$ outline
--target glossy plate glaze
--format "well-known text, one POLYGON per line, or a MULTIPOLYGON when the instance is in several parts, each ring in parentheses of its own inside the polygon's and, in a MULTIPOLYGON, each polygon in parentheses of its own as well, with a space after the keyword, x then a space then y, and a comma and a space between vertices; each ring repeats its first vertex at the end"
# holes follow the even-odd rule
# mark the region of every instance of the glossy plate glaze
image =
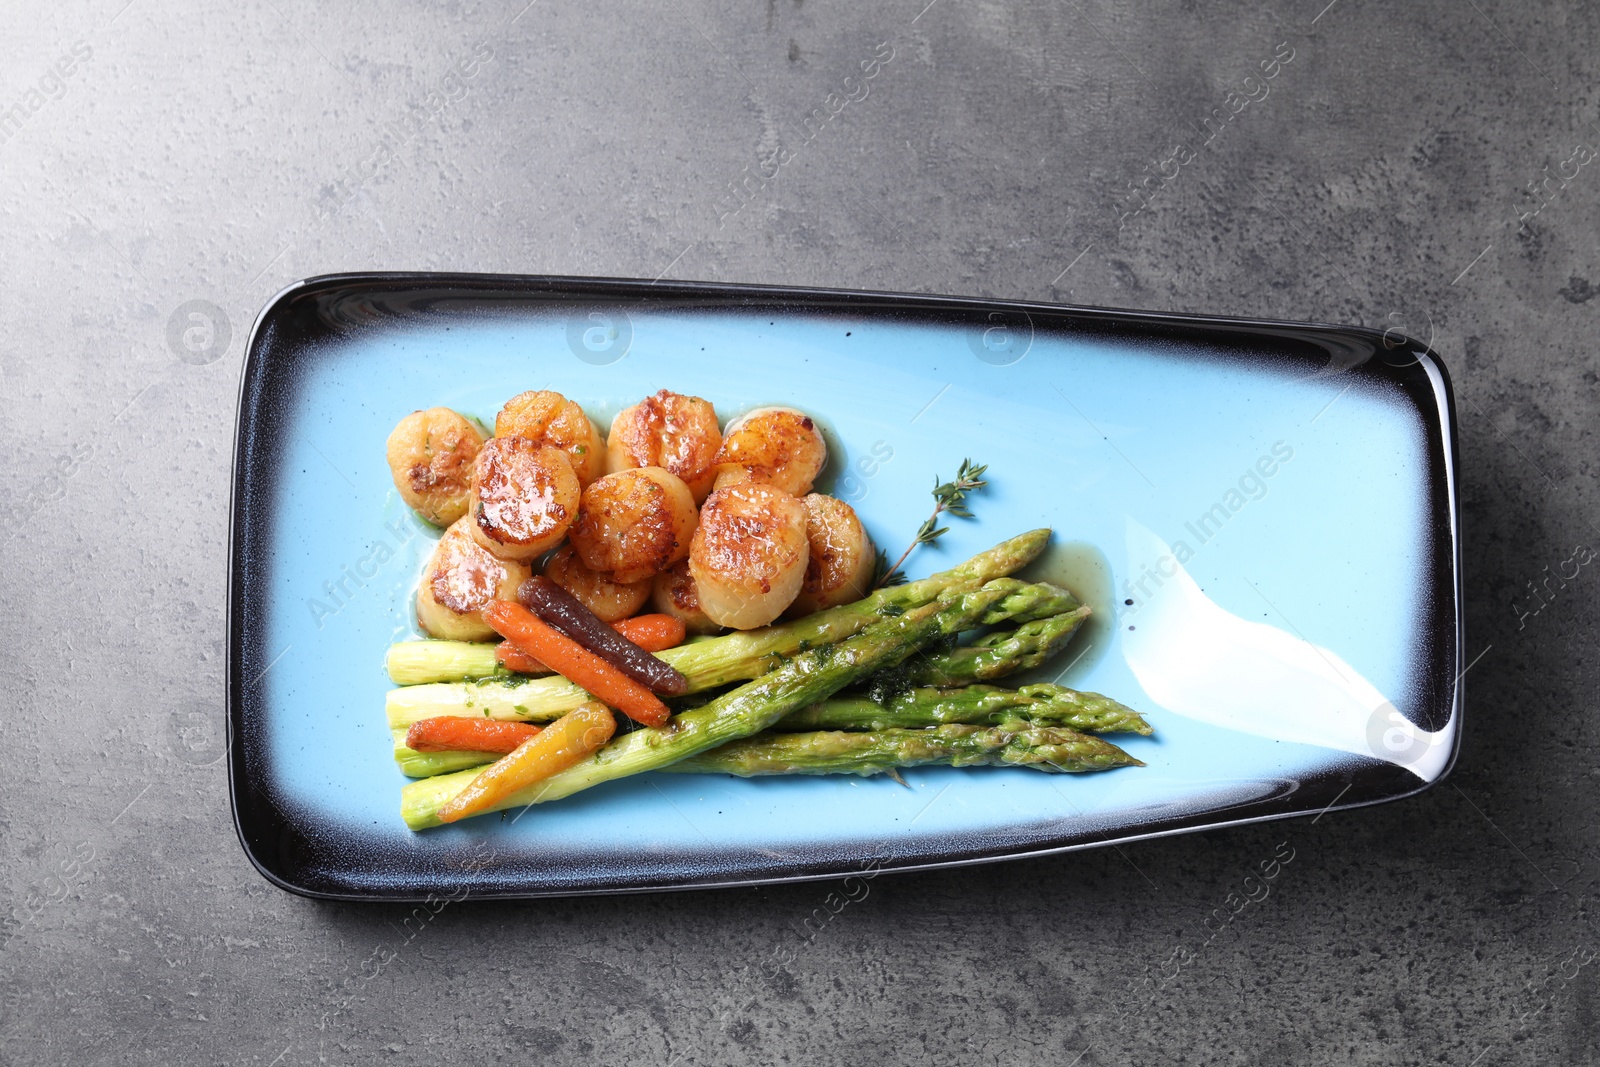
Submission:
POLYGON ((1460 740, 1462 637, 1453 407, 1445 367, 1422 344, 1365 330, 870 293, 535 277, 387 274, 320 277, 289 288, 260 315, 247 350, 239 412, 232 523, 229 678, 230 770, 235 819, 247 853, 266 877, 294 892, 348 899, 414 899, 431 893, 517 896, 713 886, 993 860, 1400 799, 1447 774, 1460 740), (991 485, 939 544, 912 556, 914 577, 939 569, 1027 528, 1053 526, 1056 546, 1030 573, 1067 582, 1096 610, 1092 626, 1042 677, 1113 696, 1145 713, 1157 735, 1115 739, 1148 766, 1073 777, 1015 769, 910 769, 904 779, 720 777, 654 774, 610 784, 509 820, 493 816, 416 834, 404 827, 384 711, 386 647, 415 633, 412 591, 437 532, 416 520, 394 492, 383 456, 388 430, 410 410, 444 404, 490 422, 503 400, 524 389, 552 388, 580 401, 603 428, 619 409, 662 387, 710 398, 723 419, 771 402, 793 404, 819 417, 833 452, 820 486, 853 503, 878 544, 898 552, 928 511, 930 486, 968 457, 990 464, 991 485))

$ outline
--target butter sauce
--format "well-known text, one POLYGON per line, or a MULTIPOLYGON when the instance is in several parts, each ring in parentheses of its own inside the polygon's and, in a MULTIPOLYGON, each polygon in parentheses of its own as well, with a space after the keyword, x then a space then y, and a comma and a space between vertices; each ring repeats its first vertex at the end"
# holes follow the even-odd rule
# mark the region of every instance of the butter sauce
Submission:
POLYGON ((1024 684, 1048 682, 1074 687, 1074 680, 1084 678, 1104 655, 1114 635, 1116 622, 1111 562, 1096 545, 1080 541, 1063 541, 1052 537, 1051 543, 1040 557, 1016 575, 1027 581, 1047 582, 1066 588, 1093 611, 1065 650, 1039 669, 1018 675, 1004 684, 1024 684))

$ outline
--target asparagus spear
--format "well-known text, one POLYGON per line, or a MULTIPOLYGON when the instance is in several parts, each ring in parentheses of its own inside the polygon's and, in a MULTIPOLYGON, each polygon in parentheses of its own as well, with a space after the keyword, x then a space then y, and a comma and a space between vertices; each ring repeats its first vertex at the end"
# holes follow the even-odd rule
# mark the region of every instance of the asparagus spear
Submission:
POLYGON ((494 642, 473 642, 434 640, 413 640, 394 643, 387 653, 385 666, 391 680, 399 685, 510 675, 497 661, 494 642))
MULTIPOLYGON (((439 715, 480 716, 538 722, 550 721, 591 698, 583 689, 558 676, 531 678, 518 676, 457 682, 420 684, 388 690, 385 699, 389 727, 405 727, 420 719, 439 715)), ((863 613, 855 628, 843 633, 844 624, 837 622, 819 636, 814 628, 808 638, 798 637, 793 630, 783 646, 773 636, 759 631, 731 635, 664 651, 658 655, 684 674, 693 693, 760 676, 780 663, 786 655, 842 639, 866 623, 901 610, 893 606, 881 614, 863 613), (739 660, 732 651, 740 647, 721 643, 748 637, 757 639, 742 646, 755 648, 739 660)), ((1001 618, 1007 610, 1030 616, 1044 604, 1058 603, 1060 591, 1048 585, 1025 584, 1017 588, 1007 582, 989 583, 997 599, 985 618, 1001 618)), ((774 631, 808 623, 840 609, 833 609, 782 627, 767 628, 774 631)), ((1060 641, 1049 645, 1049 652, 1059 647, 1060 641)), ((1004 673, 991 664, 990 673, 1004 673)), ((899 688, 919 683, 905 682, 899 688)))
MULTIPOLYGON (((757 677, 771 667, 775 658, 821 644, 843 640, 883 616, 930 603, 949 593, 965 591, 1004 577, 1027 565, 1042 552, 1051 534, 1047 527, 1013 537, 957 566, 924 579, 878 590, 860 601, 819 612, 791 622, 682 645, 656 654, 692 680, 700 676, 706 688, 757 677)), ((494 663, 492 645, 477 646, 486 651, 472 652, 469 642, 409 641, 394 645, 389 652, 390 677, 399 684, 457 681, 469 678, 504 678, 494 663)), ((1007 596, 984 622, 1055 614, 1077 606, 1070 593, 1055 586, 1007 579, 1007 596), (1069 600, 1072 607, 1059 606, 1069 600)))
POLYGON ((1023 686, 1015 690, 979 684, 961 688, 917 688, 896 695, 883 705, 863 696, 839 695, 788 715, 775 724, 774 731, 843 730, 879 731, 892 728, 919 728, 958 723, 996 726, 1017 720, 1040 726, 1055 725, 1090 733, 1131 732, 1149 736, 1153 731, 1137 712, 1105 696, 1046 683, 1023 686))
MULTIPOLYGON (((1131 732, 1149 736, 1153 731, 1138 713, 1105 696, 1041 682, 1014 690, 982 685, 954 689, 920 688, 900 694, 883 706, 864 696, 839 694, 787 715, 769 728, 776 733, 827 730, 881 731, 893 728, 917 729, 959 723, 992 726, 1018 724, 1022 726, 1061 727, 1088 733, 1131 732)), ((406 746, 406 727, 393 729, 394 757, 402 772, 413 778, 429 777, 495 761, 499 754, 486 752, 418 752, 406 746)))
POLYGON ((994 679, 1016 671, 1030 669, 1045 662, 1068 643, 1078 627, 1090 615, 1090 609, 1085 606, 1070 612, 1026 623, 1016 629, 992 633, 970 645, 912 658, 895 668, 882 672, 871 681, 869 691, 875 700, 886 702, 897 694, 918 686, 955 687, 994 679))
POLYGON ((1007 590, 1007 596, 979 622, 988 625, 1004 623, 1020 624, 1077 610, 1081 605, 1075 595, 1065 588, 1046 582, 1029 583, 1011 576, 991 580, 987 585, 1007 590))
POLYGON ((888 729, 869 732, 826 731, 784 734, 770 733, 731 742, 661 769, 674 772, 731 774, 743 777, 786 774, 854 774, 868 777, 902 767, 933 764, 954 766, 1022 766, 1053 772, 1086 772, 1143 764, 1113 744, 1066 728, 1015 724, 1003 727, 951 724, 925 729, 888 729))
MULTIPOLYGON (((514 794, 498 806, 508 808, 555 800, 604 782, 660 768, 734 740, 760 732, 787 713, 814 703, 882 668, 898 663, 927 641, 972 627, 1003 594, 1001 590, 977 589, 907 611, 901 615, 876 622, 846 640, 801 652, 760 678, 728 692, 701 707, 678 714, 664 727, 636 730, 614 741, 591 759, 514 794)), ((414 831, 438 825, 437 810, 474 779, 476 771, 466 770, 410 783, 402 789, 402 816, 414 831)))
POLYGON ((409 727, 399 727, 391 730, 394 758, 400 770, 409 777, 420 778, 435 776, 491 763, 500 758, 501 753, 469 751, 440 751, 424 752, 412 749, 406 743, 409 727))
MULTIPOLYGON (((484 678, 513 678, 518 676, 498 662, 496 654, 498 641, 473 642, 425 639, 395 642, 386 655, 385 666, 391 680, 398 685, 405 685, 484 678)), ((708 640, 700 637, 690 637, 690 643, 708 640)))

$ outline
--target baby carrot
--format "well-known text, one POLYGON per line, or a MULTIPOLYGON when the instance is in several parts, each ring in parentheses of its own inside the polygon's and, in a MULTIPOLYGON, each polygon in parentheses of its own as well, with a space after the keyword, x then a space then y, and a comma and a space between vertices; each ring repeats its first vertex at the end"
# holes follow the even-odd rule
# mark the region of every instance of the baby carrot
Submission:
POLYGON ((440 716, 417 721, 410 726, 406 739, 406 747, 419 752, 464 751, 508 754, 540 731, 540 727, 527 723, 457 716, 440 716))
POLYGON ((539 660, 522 652, 511 641, 503 641, 496 646, 495 653, 497 662, 509 670, 524 674, 551 674, 551 670, 539 660))
POLYGON ((618 633, 651 654, 680 645, 686 637, 686 626, 682 620, 663 614, 647 614, 625 619, 612 624, 618 633))
POLYGON ((557 628, 574 641, 600 657, 623 674, 658 694, 681 695, 687 691, 688 681, 678 670, 647 652, 602 620, 572 594, 543 575, 534 575, 519 585, 517 600, 543 621, 557 628))
MULTIPOLYGON (((663 614, 647 614, 626 619, 610 624, 617 632, 647 652, 653 653, 676 647, 686 638, 686 627, 682 620, 663 614)), ((511 642, 503 642, 496 646, 496 659, 501 665, 514 672, 528 674, 549 674, 551 670, 537 659, 523 654, 511 642)))
POLYGON ((615 730, 615 718, 605 706, 591 701, 583 704, 555 721, 483 771, 459 794, 444 805, 437 814, 442 823, 453 822, 487 810, 509 795, 571 767, 606 744, 615 730))
POLYGON ((661 726, 669 718, 669 710, 649 689, 625 675, 603 659, 539 619, 524 607, 514 602, 496 600, 481 609, 482 618, 520 651, 543 662, 602 702, 627 714, 636 721, 647 726, 661 726))

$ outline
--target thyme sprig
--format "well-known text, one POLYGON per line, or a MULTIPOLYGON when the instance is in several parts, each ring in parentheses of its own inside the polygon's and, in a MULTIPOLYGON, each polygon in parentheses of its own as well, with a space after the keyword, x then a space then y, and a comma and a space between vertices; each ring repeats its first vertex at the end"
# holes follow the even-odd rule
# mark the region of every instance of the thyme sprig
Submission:
POLYGON ((886 553, 880 549, 877 555, 876 578, 873 589, 900 584, 908 581, 901 568, 914 549, 921 545, 931 544, 948 531, 948 527, 939 527, 938 522, 942 514, 971 519, 971 513, 966 504, 966 495, 986 487, 987 464, 973 464, 970 459, 963 459, 953 480, 941 483, 936 475, 936 484, 932 492, 935 502, 935 509, 919 528, 912 542, 892 565, 888 565, 886 553))

